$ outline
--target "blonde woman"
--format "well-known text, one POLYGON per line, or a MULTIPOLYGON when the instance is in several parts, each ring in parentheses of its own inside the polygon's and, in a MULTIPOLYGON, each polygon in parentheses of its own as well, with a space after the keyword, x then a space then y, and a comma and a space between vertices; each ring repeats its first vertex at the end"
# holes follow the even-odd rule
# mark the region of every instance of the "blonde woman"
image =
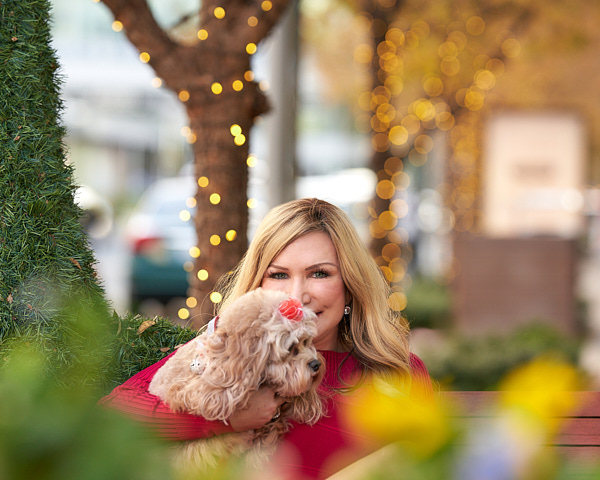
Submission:
MULTIPOLYGON (((314 343, 326 360, 326 371, 320 392, 326 400, 327 414, 314 426, 296 425, 287 435, 280 449, 282 455, 275 455, 272 461, 274 470, 287 478, 325 478, 370 452, 360 435, 348 429, 342 419, 342 410, 354 393, 365 385, 374 374, 385 377, 399 385, 412 397, 420 401, 430 401, 433 397, 431 381, 425 367, 419 358, 409 352, 408 329, 405 321, 387 305, 390 289, 380 270, 360 240, 347 215, 339 208, 322 200, 311 198, 291 201, 272 209, 260 224, 244 257, 230 276, 223 280, 220 291, 224 292, 224 300, 218 308, 223 309, 234 299, 258 287, 286 292, 294 296, 317 314, 317 334, 314 343)), ((232 431, 242 431, 260 427, 276 416, 279 406, 285 401, 269 388, 262 388, 257 391, 249 408, 235 413, 227 423, 211 422, 189 415, 171 413, 170 408, 148 393, 148 386, 154 374, 166 360, 163 360, 136 375, 103 399, 102 403, 123 411, 152 426, 164 437, 176 440, 189 440, 232 431)))

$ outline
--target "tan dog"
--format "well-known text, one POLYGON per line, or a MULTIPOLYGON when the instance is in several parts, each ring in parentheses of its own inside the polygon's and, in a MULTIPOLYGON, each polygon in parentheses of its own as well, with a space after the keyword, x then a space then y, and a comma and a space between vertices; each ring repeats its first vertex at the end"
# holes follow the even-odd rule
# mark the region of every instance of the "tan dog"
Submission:
POLYGON ((203 468, 216 466, 219 459, 246 453, 249 466, 259 466, 274 450, 278 440, 290 427, 289 420, 312 424, 322 416, 322 404, 316 390, 324 372, 323 361, 312 344, 312 339, 316 333, 315 313, 302 307, 298 300, 282 292, 264 290, 259 288, 244 295, 235 301, 195 339, 179 348, 176 352, 155 375, 150 385, 150 392, 160 397, 175 411, 185 411, 208 419, 226 422, 235 411, 246 408, 251 394, 263 385, 272 387, 278 395, 287 400, 273 420, 261 428, 250 432, 232 433, 184 443, 178 449, 175 461, 178 468, 203 468))

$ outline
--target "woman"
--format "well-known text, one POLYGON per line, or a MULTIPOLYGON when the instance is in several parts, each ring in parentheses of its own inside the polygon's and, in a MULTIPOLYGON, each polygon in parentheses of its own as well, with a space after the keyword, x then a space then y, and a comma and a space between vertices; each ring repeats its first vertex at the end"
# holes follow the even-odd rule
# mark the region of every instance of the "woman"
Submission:
MULTIPOLYGON (((277 455, 272 460, 273 471, 285 478, 325 478, 376 448, 344 424, 342 410, 371 375, 383 376, 402 384, 413 398, 428 402, 433 397, 432 386, 425 366, 408 348, 408 328, 401 316, 388 307, 389 287, 377 265, 363 245, 345 213, 334 205, 318 199, 299 199, 279 206, 270 211, 259 226, 245 256, 221 287, 225 297, 218 309, 226 308, 229 303, 243 294, 260 286, 292 294, 317 314, 317 336, 313 342, 326 359, 326 373, 320 389, 326 399, 327 413, 315 426, 296 425, 287 435, 277 455)), ((164 363, 164 359, 133 377, 106 397, 103 402, 153 426, 165 438, 180 440, 200 438, 233 430, 242 431, 262 426, 275 415, 282 401, 269 388, 261 388, 255 395, 249 408, 232 415, 228 426, 220 422, 211 422, 190 415, 170 413, 169 407, 148 393, 148 385, 157 369, 164 363)))

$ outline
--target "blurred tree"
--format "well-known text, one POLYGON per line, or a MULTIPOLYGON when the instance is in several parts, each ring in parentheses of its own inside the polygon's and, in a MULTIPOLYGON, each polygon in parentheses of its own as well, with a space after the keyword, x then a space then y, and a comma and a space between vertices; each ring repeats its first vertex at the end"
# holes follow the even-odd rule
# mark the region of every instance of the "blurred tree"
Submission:
POLYGON ((259 89, 251 69, 250 60, 259 42, 267 36, 290 2, 286 0, 213 0, 198 2, 198 9, 184 18, 173 29, 163 29, 156 19, 147 0, 103 0, 140 54, 140 58, 151 66, 167 88, 173 90, 184 104, 188 115, 195 162, 195 172, 199 185, 196 197, 197 214, 195 220, 199 252, 190 280, 189 295, 199 303, 192 310, 192 323, 198 327, 206 323, 214 314, 214 304, 220 302, 220 294, 214 290, 215 283, 240 260, 247 246, 247 180, 248 138, 254 119, 269 110, 265 95, 259 89), (185 33, 193 30, 193 37, 185 33))
POLYGON ((407 190, 410 184, 419 184, 420 170, 436 155, 444 159, 445 174, 441 182, 434 186, 444 199, 454 232, 478 232, 480 212, 480 131, 484 116, 495 109, 510 107, 571 107, 583 112, 595 131, 600 131, 600 115, 595 108, 599 95, 593 81, 599 65, 595 60, 600 40, 595 24, 600 16, 600 3, 578 0, 567 3, 556 0, 331 0, 323 4, 307 1, 302 30, 303 40, 320 61, 329 96, 354 106, 357 130, 370 134, 373 150, 371 164, 379 179, 371 210, 371 249, 382 269, 397 291, 391 304, 404 308, 403 285, 408 264, 412 258, 412 248, 406 231, 398 227, 399 220, 408 214, 407 190), (336 57, 341 42, 348 49, 336 57), (354 81, 349 83, 349 72, 354 73, 354 81))
MULTIPOLYGON (((27 1, 7 0, 0 3, 0 350, 3 356, 9 352, 11 340, 15 337, 29 335, 32 350, 39 349, 48 355, 49 363, 68 365, 76 363, 77 351, 63 343, 65 336, 85 316, 105 325, 110 318, 102 289, 96 277, 93 254, 79 220, 82 213, 74 201, 75 188, 72 168, 65 164, 65 153, 62 141, 65 131, 60 121, 62 105, 59 95, 60 80, 56 55, 51 46, 48 0, 27 1), (67 302, 75 308, 64 308, 67 302)), ((94 341, 88 344, 88 354, 93 355, 94 341)))

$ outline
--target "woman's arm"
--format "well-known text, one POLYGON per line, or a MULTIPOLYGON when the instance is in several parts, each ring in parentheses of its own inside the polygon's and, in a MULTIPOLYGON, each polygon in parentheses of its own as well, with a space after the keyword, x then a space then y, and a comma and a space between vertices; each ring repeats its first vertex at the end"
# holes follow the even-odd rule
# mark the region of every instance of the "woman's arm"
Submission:
POLYGON ((156 396, 149 393, 149 386, 154 375, 170 356, 168 356, 136 374, 99 401, 100 405, 114 409, 147 426, 159 436, 168 440, 179 441, 184 441, 210 437, 214 435, 233 431, 231 427, 219 421, 209 421, 201 417, 185 413, 176 413, 171 411, 170 407, 156 396))
POLYGON ((285 399, 277 396, 271 388, 265 387, 259 388, 251 397, 247 407, 234 413, 229 420, 229 426, 220 421, 210 421, 198 416, 185 413, 177 413, 172 411, 169 406, 158 397, 149 393, 149 386, 155 374, 170 357, 170 355, 136 374, 99 401, 100 405, 114 409, 147 426, 158 435, 165 439, 175 441, 185 441, 205 438, 224 433, 249 430, 259 428, 271 420, 285 399))

